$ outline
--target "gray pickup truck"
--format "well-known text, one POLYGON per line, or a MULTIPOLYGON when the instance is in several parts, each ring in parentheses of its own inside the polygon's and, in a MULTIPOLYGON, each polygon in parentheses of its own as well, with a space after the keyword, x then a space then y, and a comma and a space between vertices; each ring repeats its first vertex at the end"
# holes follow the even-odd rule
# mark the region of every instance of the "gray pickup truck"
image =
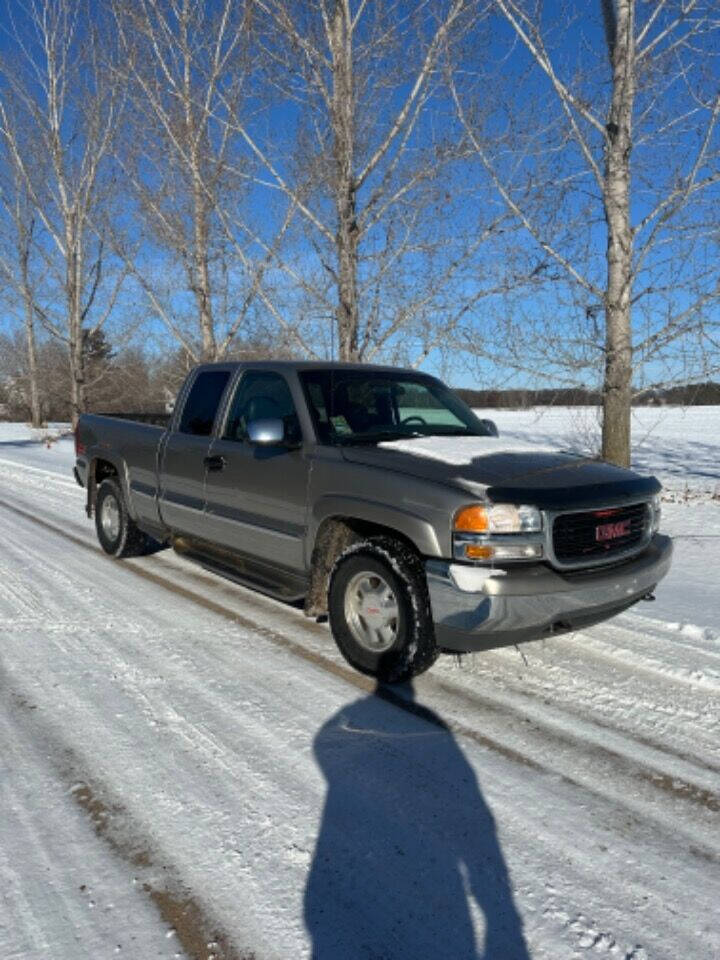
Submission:
POLYGON ((97 535, 103 550, 117 558, 143 554, 166 544, 221 574, 289 602, 303 602, 308 617, 327 617, 338 648, 354 667, 385 682, 400 682, 428 668, 441 652, 477 651, 573 630, 604 620, 649 595, 669 569, 673 545, 660 532, 659 481, 603 462, 503 441, 491 421, 481 420, 439 380, 417 372, 388 367, 330 363, 270 362, 202 364, 188 374, 167 427, 86 414, 77 423, 75 477, 87 490, 87 516, 95 514, 97 535))

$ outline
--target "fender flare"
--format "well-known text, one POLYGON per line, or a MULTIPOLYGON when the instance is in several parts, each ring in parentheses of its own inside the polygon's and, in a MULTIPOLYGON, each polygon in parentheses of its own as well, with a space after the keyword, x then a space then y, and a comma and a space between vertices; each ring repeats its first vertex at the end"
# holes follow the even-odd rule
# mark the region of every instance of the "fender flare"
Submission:
POLYGON ((309 561, 319 531, 325 521, 334 519, 345 521, 357 521, 370 523, 396 532, 413 544, 421 556, 442 556, 441 548, 433 525, 422 516, 397 506, 391 506, 386 503, 365 498, 334 494, 319 497, 314 506, 308 530, 307 547, 309 561))
POLYGON ((96 464, 100 460, 110 463, 115 469, 125 500, 126 507, 131 518, 135 520, 136 516, 130 495, 129 482, 126 463, 118 454, 104 449, 93 448, 88 453, 88 467, 86 513, 88 517, 92 517, 96 501, 97 491, 96 464))
POLYGON ((354 528, 354 524, 367 524, 380 529, 385 535, 395 534, 414 547, 421 556, 440 556, 441 552, 434 529, 430 523, 416 514, 376 501, 339 495, 328 495, 320 498, 315 505, 308 529, 306 542, 307 560, 310 576, 305 602, 305 615, 313 617, 322 616, 327 613, 327 588, 330 574, 336 560, 345 550, 363 536, 354 528))

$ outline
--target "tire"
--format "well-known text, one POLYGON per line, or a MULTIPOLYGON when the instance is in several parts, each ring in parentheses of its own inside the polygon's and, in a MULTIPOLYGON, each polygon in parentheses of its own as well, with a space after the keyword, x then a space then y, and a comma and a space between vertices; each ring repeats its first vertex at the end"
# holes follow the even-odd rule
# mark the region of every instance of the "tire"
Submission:
POLYGON ((153 541, 139 529, 128 513, 124 498, 118 481, 108 477, 102 481, 98 488, 95 507, 95 521, 97 537, 103 550, 108 554, 118 559, 128 557, 143 555, 152 551, 153 541))
POLYGON ((331 631, 341 653, 354 668, 383 682, 390 683, 404 682, 428 669, 438 657, 424 566, 419 556, 403 543, 387 537, 379 537, 354 544, 339 557, 331 571, 328 598, 328 609, 331 631))

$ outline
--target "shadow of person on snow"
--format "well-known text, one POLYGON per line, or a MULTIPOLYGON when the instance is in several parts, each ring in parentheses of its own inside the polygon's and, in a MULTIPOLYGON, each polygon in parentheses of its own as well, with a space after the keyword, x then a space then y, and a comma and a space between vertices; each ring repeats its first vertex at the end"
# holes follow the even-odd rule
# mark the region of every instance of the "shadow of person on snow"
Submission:
POLYGON ((304 916, 313 945, 312 960, 513 960, 530 960, 520 918, 515 907, 493 817, 480 792, 475 775, 447 725, 435 712, 415 702, 412 685, 391 689, 380 685, 373 694, 344 707, 319 729, 313 750, 327 782, 327 793, 315 851, 305 891, 304 916), (471 917, 471 899, 480 910, 485 928, 484 947, 477 944, 471 917))

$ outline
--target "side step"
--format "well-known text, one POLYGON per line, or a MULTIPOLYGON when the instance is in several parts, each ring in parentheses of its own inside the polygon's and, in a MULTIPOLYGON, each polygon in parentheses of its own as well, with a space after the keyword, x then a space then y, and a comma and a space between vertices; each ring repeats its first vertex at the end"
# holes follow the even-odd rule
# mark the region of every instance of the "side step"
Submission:
POLYGON ((209 571, 241 585, 251 588, 276 599, 291 603, 303 600, 309 587, 307 579, 296 573, 238 553, 200 541, 196 541, 183 537, 172 537, 172 545, 178 554, 198 564, 209 571))

